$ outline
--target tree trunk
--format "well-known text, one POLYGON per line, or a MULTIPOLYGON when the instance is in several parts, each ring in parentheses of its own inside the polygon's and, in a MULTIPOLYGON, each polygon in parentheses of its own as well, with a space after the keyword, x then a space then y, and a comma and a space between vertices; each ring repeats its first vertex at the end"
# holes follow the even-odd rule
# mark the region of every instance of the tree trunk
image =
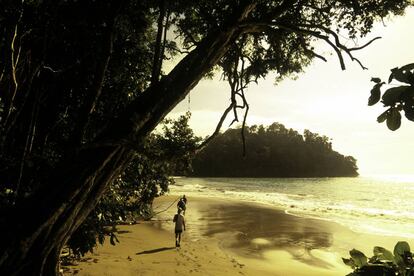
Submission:
POLYGON ((18 204, 4 218, 0 218, 2 225, 0 232, 2 239, 0 246, 0 275, 56 275, 58 271, 58 257, 62 247, 71 235, 88 215, 104 192, 107 184, 120 174, 130 159, 133 151, 129 145, 140 143, 155 127, 174 106, 181 101, 211 67, 215 65, 226 52, 230 45, 239 35, 237 25, 253 8, 254 4, 247 4, 240 9, 234 17, 229 19, 227 27, 209 34, 196 49, 186 56, 171 72, 159 82, 149 88, 135 101, 126 109, 122 116, 114 122, 91 144, 69 157, 50 175, 49 179, 33 196, 18 204))

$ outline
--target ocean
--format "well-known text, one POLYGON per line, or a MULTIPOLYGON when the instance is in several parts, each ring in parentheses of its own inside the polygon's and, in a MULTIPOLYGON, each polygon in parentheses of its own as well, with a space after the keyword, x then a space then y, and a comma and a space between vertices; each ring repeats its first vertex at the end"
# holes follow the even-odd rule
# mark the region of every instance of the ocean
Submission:
POLYGON ((175 178, 175 184, 169 186, 170 194, 192 196, 221 198, 249 202, 255 202, 284 209, 286 213, 298 216, 332 221, 345 226, 356 232, 414 238, 414 177, 402 177, 391 176, 387 177, 321 178, 185 178, 175 178))

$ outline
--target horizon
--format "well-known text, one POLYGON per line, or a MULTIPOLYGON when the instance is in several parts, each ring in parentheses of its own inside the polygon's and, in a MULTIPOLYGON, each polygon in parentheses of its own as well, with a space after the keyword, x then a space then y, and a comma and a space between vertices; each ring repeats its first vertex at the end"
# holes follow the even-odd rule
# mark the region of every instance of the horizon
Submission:
MULTIPOLYGON (((367 104, 372 86, 371 77, 378 77, 385 80, 389 77, 390 69, 414 62, 414 53, 410 47, 414 42, 414 37, 403 36, 410 33, 410 27, 414 25, 414 8, 409 8, 404 16, 394 17, 385 22, 386 26, 377 23, 371 33, 356 44, 361 45, 378 35, 382 37, 364 49, 354 52, 354 56, 358 58, 369 70, 362 70, 358 64, 347 58, 345 71, 341 70, 337 59, 326 46, 318 44, 319 49, 327 57, 328 63, 316 59, 300 74, 296 80, 286 79, 274 86, 272 74, 259 81, 257 85, 250 85, 246 90, 246 95, 250 108, 245 125, 268 125, 274 122, 280 123, 301 133, 306 129, 332 139, 333 149, 344 155, 356 157, 360 175, 412 175, 411 156, 414 156, 414 125, 404 117, 400 129, 393 131, 388 130, 385 123, 379 124, 375 119, 385 110, 380 103, 370 108, 367 104)), ((203 79, 190 93, 167 117, 174 118, 188 111, 192 113, 190 125, 196 135, 204 137, 213 133, 217 124, 229 101, 229 89, 227 83, 219 80, 219 75, 211 79, 203 79)), ((222 132, 227 129, 232 116, 229 115, 222 128, 222 132)), ((346 41, 350 44, 356 41, 346 41)))

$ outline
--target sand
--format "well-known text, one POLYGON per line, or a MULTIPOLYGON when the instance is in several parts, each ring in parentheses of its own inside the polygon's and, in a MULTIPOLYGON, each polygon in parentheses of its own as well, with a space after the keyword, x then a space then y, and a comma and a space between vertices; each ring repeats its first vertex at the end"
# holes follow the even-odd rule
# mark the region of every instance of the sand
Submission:
POLYGON ((348 257, 349 250, 355 247, 371 257, 373 245, 382 246, 392 251, 394 244, 400 240, 406 240, 413 246, 414 241, 396 237, 362 234, 354 232, 347 228, 332 222, 289 215, 281 210, 258 204, 227 200, 207 198, 189 198, 188 207, 185 215, 187 227, 180 248, 175 247, 172 218, 176 210, 175 204, 164 211, 176 198, 175 196, 163 196, 154 203, 155 210, 162 211, 153 220, 129 226, 119 226, 119 244, 113 246, 107 241, 103 246, 99 246, 75 266, 71 266, 69 271, 65 275, 75 274, 80 275, 306 275, 322 276, 327 275, 346 275, 352 271, 343 264, 341 257, 348 257))

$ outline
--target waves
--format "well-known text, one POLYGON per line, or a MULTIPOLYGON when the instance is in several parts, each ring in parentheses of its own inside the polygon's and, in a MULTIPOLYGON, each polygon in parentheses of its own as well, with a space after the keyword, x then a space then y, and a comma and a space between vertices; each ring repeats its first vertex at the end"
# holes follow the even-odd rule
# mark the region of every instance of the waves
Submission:
POLYGON ((364 178, 358 178, 275 178, 264 179, 246 178, 183 178, 175 179, 176 185, 170 185, 170 192, 174 194, 185 194, 189 196, 214 197, 250 202, 255 202, 283 209, 288 213, 294 215, 334 221, 348 227, 357 232, 375 233, 379 234, 414 238, 414 212, 410 209, 414 198, 408 191, 414 190, 414 183, 407 181, 401 181, 386 179, 364 178))

